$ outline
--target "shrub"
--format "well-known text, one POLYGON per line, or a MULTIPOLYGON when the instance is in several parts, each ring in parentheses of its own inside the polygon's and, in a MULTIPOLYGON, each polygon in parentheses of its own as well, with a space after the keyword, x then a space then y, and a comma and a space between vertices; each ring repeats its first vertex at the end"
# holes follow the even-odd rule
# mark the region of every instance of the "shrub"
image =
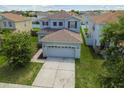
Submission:
POLYGON ((14 67, 19 66, 25 66, 26 64, 26 63, 30 62, 30 60, 32 56, 31 37, 28 33, 24 32, 19 32, 21 33, 14 33, 9 35, 8 38, 5 39, 3 44, 2 45, 2 50, 3 54, 7 57, 8 61, 8 63, 14 67))
POLYGON ((39 28, 33 28, 32 31, 38 32, 42 29, 39 28))
POLYGON ((37 32, 41 31, 41 29, 39 28, 33 28, 31 32, 32 37, 33 36, 37 36, 37 32))
POLYGON ((5 28, 1 30, 1 34, 5 34, 13 32, 12 31, 12 30, 8 28, 5 28))

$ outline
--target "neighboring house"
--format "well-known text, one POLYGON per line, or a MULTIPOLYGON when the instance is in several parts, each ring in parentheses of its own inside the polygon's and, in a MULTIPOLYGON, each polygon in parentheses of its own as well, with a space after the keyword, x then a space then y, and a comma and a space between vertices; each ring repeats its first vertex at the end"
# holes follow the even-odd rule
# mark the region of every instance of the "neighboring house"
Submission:
POLYGON ((27 17, 30 18, 32 21, 32 28, 40 28, 40 26, 39 19, 36 17, 27 17))
POLYGON ((84 29, 88 29, 88 32, 85 33, 85 32, 84 32, 84 36, 85 36, 86 43, 87 45, 92 46, 92 34, 91 34, 91 30, 89 30, 89 29, 92 29, 93 24, 92 24, 92 21, 91 18, 92 16, 95 16, 96 14, 92 12, 88 12, 88 13, 86 12, 85 14, 82 15, 83 22, 81 26, 83 28, 83 31, 84 31, 84 29), (87 33, 87 34, 86 34, 87 33))
POLYGON ((27 18, 23 16, 11 13, 4 13, 0 14, 0 28, 2 29, 6 28, 11 29, 14 31, 31 31, 32 27, 32 23, 31 19, 27 18))
POLYGON ((44 12, 38 11, 36 14, 38 19, 43 18, 51 14, 54 14, 50 12, 44 12))
POLYGON ((80 58, 80 46, 82 42, 82 38, 81 38, 80 34, 73 32, 70 31, 66 29, 61 29, 63 30, 58 30, 58 31, 47 35, 41 39, 40 40, 41 44, 42 42, 43 56, 44 57, 65 57, 76 58, 80 58))
POLYGON ((88 36, 89 40, 89 41, 87 45, 93 46, 94 49, 96 49, 100 48, 101 44, 100 39, 101 41, 102 34, 102 30, 104 26, 108 23, 111 23, 117 21, 118 17, 123 15, 123 13, 121 12, 108 12, 100 15, 92 16, 88 19, 88 24, 87 29, 88 27, 89 38, 88 36))

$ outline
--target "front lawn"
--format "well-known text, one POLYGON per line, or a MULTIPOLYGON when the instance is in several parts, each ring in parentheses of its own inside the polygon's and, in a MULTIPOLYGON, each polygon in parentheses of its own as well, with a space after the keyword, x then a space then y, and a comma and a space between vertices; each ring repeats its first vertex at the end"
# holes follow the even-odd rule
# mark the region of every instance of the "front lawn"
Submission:
POLYGON ((31 39, 32 45, 31 46, 33 51, 33 55, 32 53, 33 56, 37 51, 38 49, 37 44, 38 46, 38 37, 32 36, 31 39))
POLYGON ((92 50, 92 49, 87 46, 83 45, 81 45, 81 56, 79 61, 77 58, 76 62, 76 66, 75 67, 76 71, 76 75, 75 76, 76 80, 75 87, 82 88, 95 88, 100 87, 99 76, 99 75, 103 73, 103 70, 102 65, 104 60, 99 56, 95 54, 92 50))
POLYGON ((26 67, 22 68, 14 69, 16 70, 11 69, 11 68, 8 64, 4 63, 0 65, 0 82, 8 83, 21 84, 28 85, 32 85, 33 82, 35 78, 42 66, 42 64, 38 63, 29 63, 26 67))
MULTIPOLYGON (((2 56, 0 53, 0 82, 7 83, 21 84, 28 85, 32 85, 33 82, 38 73, 41 68, 43 64, 39 63, 31 63, 31 62, 28 64, 23 68, 24 67, 20 68, 17 68, 13 70, 11 66, 8 64, 5 56, 2 56)), ((32 37, 32 42, 31 46, 33 50, 33 54, 32 55, 37 51, 37 37, 32 37)))

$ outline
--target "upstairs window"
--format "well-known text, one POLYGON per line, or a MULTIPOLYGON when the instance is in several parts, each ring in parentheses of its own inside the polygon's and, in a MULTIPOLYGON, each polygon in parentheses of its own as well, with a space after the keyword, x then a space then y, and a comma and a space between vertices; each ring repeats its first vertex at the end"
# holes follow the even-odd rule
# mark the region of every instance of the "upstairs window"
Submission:
POLYGON ((57 26, 57 22, 53 22, 53 26, 57 26))
POLYGON ((77 28, 77 21, 75 21, 75 28, 77 28))
POLYGON ((67 27, 72 28, 77 28, 77 21, 71 21, 67 24, 70 26, 67 27))
POLYGON ((95 25, 93 25, 92 29, 93 27, 93 31, 95 31, 95 25))
POLYGON ((48 26, 48 22, 43 21, 42 24, 44 26, 48 26))
POLYGON ((3 22, 4 27, 8 26, 7 25, 6 22, 3 22))
POLYGON ((59 26, 63 26, 63 22, 59 22, 59 26))
POLYGON ((12 28, 12 22, 8 22, 10 28, 11 26, 12 28))

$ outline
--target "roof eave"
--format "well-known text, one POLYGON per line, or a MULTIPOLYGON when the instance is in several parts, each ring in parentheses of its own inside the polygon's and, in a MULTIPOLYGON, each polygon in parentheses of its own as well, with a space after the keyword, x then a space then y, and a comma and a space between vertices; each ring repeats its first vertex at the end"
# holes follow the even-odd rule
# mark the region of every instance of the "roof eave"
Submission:
POLYGON ((82 44, 84 42, 69 42, 57 41, 50 41, 40 40, 40 42, 45 43, 63 43, 76 44, 82 44))

